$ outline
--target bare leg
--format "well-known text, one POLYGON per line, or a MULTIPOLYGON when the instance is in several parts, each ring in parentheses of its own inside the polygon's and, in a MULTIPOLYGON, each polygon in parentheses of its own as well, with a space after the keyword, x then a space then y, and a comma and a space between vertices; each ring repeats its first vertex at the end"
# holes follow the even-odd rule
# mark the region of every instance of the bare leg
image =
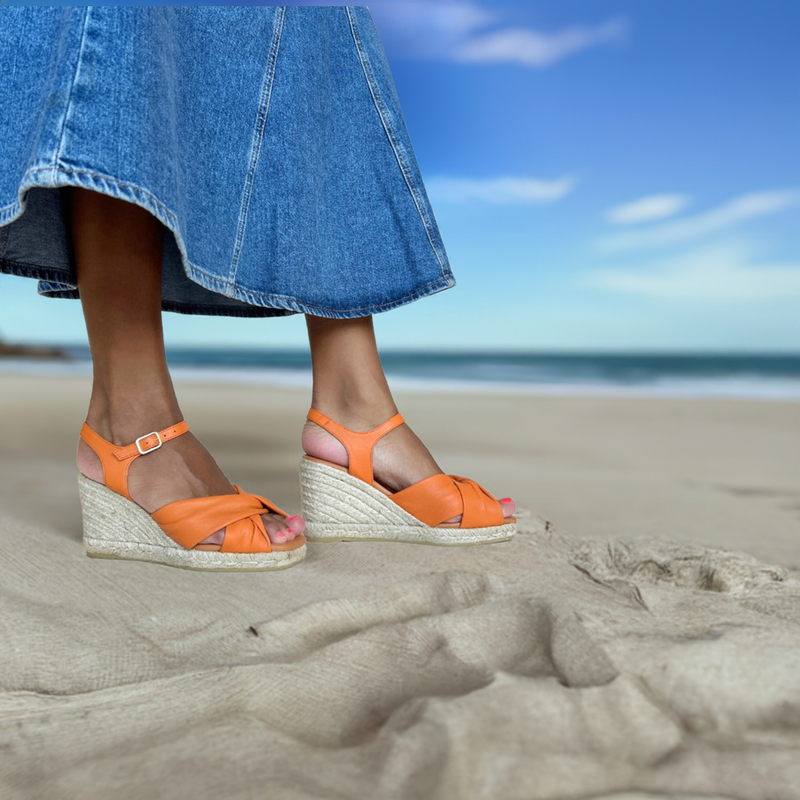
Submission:
MULTIPOLYGON (((167 367, 161 321, 161 266, 163 226, 148 212, 138 206, 88 190, 74 189, 72 197, 72 230, 79 288, 93 361, 94 378, 87 422, 99 435, 116 444, 128 444, 149 431, 163 429, 183 419, 167 367)), ((166 443, 161 449, 133 462, 129 474, 129 493, 149 513, 175 500, 234 493, 233 488, 206 449, 191 432, 166 443)), ((288 542, 304 529, 302 519, 266 514, 263 519, 271 540, 276 543, 288 542)), ((102 482, 102 470, 96 454, 81 440, 77 457, 79 470, 94 481, 102 482)), ((225 533, 220 530, 197 548, 219 549, 225 533)))
MULTIPOLYGON (((313 366, 312 406, 351 430, 364 431, 373 429, 395 414, 397 410, 380 363, 371 316, 345 320, 306 316, 313 366)), ((373 462, 376 479, 390 490, 397 491, 442 471, 424 445, 405 423, 389 433, 378 442, 373 453, 373 462)), ((348 454, 338 440, 314 423, 306 422, 302 437, 304 453, 345 466, 348 454)), ((506 518, 514 513, 514 502, 504 499, 503 507, 506 518)))

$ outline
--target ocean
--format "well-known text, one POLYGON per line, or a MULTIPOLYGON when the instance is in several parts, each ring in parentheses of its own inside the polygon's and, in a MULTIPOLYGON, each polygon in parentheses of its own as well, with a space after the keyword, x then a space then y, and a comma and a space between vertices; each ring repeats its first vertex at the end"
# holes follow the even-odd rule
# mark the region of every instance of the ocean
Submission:
MULTIPOLYGON (((800 401, 800 355, 758 354, 626 354, 483 352, 388 351, 381 354, 384 368, 393 386, 399 389, 480 393, 493 392, 520 394, 757 399, 800 401)), ((176 380, 204 379, 302 387, 311 386, 310 357, 306 350, 262 350, 238 348, 170 348, 167 356, 176 380)), ((66 347, 67 361, 11 358, 0 360, 1 373, 85 374, 91 371, 88 347, 66 347)))

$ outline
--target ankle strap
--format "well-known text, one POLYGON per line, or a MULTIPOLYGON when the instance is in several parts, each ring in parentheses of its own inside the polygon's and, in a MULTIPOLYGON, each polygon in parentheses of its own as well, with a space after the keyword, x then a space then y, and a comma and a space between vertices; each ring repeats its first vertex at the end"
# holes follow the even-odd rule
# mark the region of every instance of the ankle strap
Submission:
POLYGON ((404 418, 398 413, 377 427, 367 432, 358 432, 345 428, 312 407, 308 414, 307 419, 321 426, 335 437, 345 448, 348 454, 348 470, 349 474, 372 485, 374 479, 372 464, 372 452, 376 443, 389 432, 404 423, 404 418))
POLYGON ((188 422, 182 421, 161 431, 154 431, 138 438, 131 444, 124 446, 115 445, 102 437, 84 423, 81 430, 81 439, 93 450, 100 460, 105 484, 108 488, 125 497, 131 499, 127 489, 127 474, 132 462, 141 455, 145 455, 160 448, 162 444, 189 431, 188 422))
POLYGON ((147 454, 160 448, 164 442, 171 440, 189 431, 189 425, 184 421, 180 422, 161 431, 154 431, 139 438, 132 444, 120 448, 114 451, 115 457, 121 461, 147 454))

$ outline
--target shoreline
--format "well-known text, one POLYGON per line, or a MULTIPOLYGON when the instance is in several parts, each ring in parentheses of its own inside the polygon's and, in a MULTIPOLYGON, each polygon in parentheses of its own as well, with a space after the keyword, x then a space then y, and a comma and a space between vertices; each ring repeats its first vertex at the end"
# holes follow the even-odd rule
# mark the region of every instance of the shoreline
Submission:
MULTIPOLYGON (((399 375, 387 369, 387 376, 394 390, 417 393, 579 398, 640 399, 733 400, 767 402, 800 402, 800 379, 728 378, 668 379, 639 384, 602 381, 521 382, 482 380, 434 379, 399 375)), ((241 368, 181 366, 171 366, 172 377, 180 383, 222 383, 293 389, 311 389, 311 370, 251 367, 241 368)), ((0 357, 0 376, 21 376, 51 378, 92 376, 91 362, 84 360, 50 360, 43 357, 29 358, 15 356, 7 359, 0 357)))

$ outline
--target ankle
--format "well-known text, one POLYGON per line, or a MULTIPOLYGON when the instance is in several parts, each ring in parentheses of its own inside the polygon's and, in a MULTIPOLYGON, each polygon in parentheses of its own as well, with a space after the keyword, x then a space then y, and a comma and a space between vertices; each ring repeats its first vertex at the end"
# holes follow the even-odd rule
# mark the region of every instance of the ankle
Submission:
POLYGON ((352 391, 323 395, 315 392, 312 396, 312 407, 316 409, 341 425, 354 430, 371 430, 399 412, 390 393, 386 392, 352 391))
POLYGON ((177 401, 154 393, 148 395, 125 398, 115 402, 105 400, 99 402, 93 394, 85 422, 99 435, 115 444, 124 445, 149 432, 162 430, 181 421, 183 416, 177 401))

